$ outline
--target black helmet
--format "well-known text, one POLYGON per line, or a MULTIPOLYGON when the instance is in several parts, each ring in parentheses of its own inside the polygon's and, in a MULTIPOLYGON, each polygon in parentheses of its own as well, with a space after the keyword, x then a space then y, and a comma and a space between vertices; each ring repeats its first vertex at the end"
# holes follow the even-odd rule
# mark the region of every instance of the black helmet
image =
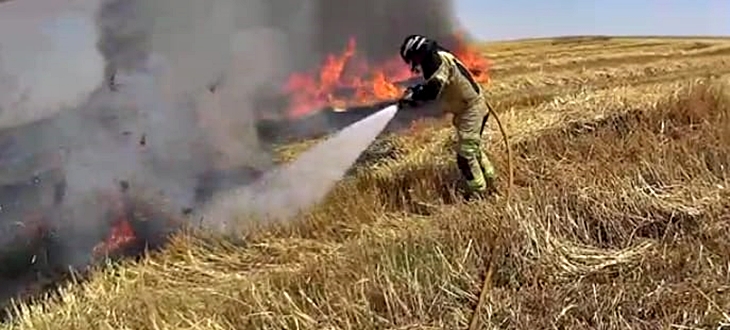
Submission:
POLYGON ((436 43, 425 36, 419 35, 414 35, 407 36, 401 45, 400 52, 401 57, 407 64, 411 65, 412 68, 418 65, 420 63, 414 63, 414 59, 422 56, 426 53, 436 48, 436 43))

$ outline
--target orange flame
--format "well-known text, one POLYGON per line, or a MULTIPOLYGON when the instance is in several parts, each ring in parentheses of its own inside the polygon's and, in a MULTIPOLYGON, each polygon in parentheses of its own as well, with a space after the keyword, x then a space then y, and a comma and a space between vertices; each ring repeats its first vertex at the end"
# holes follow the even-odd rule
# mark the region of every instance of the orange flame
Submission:
POLYGON ((119 218, 114 223, 107 238, 102 242, 101 242, 93 248, 93 255, 98 257, 114 253, 123 249, 136 240, 136 236, 133 228, 128 220, 124 218, 119 218))
MULTIPOLYGON (((345 108, 349 106, 368 104, 395 99, 402 94, 403 88, 399 84, 415 77, 397 55, 388 61, 374 65, 364 58, 357 56, 356 41, 351 37, 341 55, 329 54, 322 65, 315 73, 296 73, 291 75, 284 87, 284 91, 289 95, 291 104, 288 113, 291 117, 298 117, 318 110, 326 106, 345 108), (352 91, 344 95, 338 95, 337 91, 347 90, 352 91)), ((488 82, 489 78, 488 71, 490 64, 475 48, 464 42, 461 36, 457 35, 458 44, 453 50, 455 54, 472 73, 479 83, 488 82)))
POLYGON ((119 196, 113 196, 110 194, 103 194, 106 202, 110 204, 111 211, 114 217, 112 223, 109 233, 105 239, 94 247, 92 253, 96 257, 102 257, 122 250, 130 244, 137 240, 136 234, 124 209, 124 200, 119 196))

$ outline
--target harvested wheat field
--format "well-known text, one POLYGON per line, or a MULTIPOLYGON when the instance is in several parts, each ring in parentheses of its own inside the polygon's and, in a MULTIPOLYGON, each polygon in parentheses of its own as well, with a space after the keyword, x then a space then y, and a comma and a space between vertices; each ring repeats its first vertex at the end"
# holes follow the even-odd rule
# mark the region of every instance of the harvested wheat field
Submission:
MULTIPOLYGON (((236 241, 193 232, 178 235, 168 248, 141 261, 107 266, 81 284, 66 286, 59 297, 16 307, 15 317, 0 329, 447 329, 468 328, 486 277, 487 285, 477 324, 482 329, 714 329, 730 322, 730 91, 730 39, 588 37, 533 40, 487 44, 480 47, 493 64, 487 89, 509 135, 514 162, 514 187, 509 201, 504 197, 467 204, 453 197, 458 175, 449 143, 452 132, 447 119, 416 122, 408 132, 387 137, 393 156, 359 168, 333 191, 325 203, 292 224, 248 227, 236 241)), ((501 172, 501 188, 507 189, 506 157, 497 126, 491 121, 487 148, 501 172)), ((282 148, 283 159, 301 148, 282 148)))

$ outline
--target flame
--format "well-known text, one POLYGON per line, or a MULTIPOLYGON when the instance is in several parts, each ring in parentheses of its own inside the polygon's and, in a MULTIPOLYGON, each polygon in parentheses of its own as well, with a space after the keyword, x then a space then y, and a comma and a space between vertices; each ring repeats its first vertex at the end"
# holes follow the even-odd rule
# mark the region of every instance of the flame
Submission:
POLYGON ((471 73, 477 82, 483 84, 490 82, 489 71, 491 65, 490 61, 480 53, 478 49, 471 44, 465 42, 462 34, 457 34, 456 37, 459 42, 453 51, 454 53, 467 68, 471 73))
MULTIPOLYGON (((287 114, 292 117, 299 117, 328 106, 335 108, 347 108, 348 106, 370 104, 394 99, 400 96, 404 90, 403 83, 416 77, 397 55, 382 63, 372 64, 365 58, 358 56, 356 39, 350 37, 345 48, 340 54, 331 54, 327 56, 323 64, 313 73, 295 73, 290 76, 284 87, 284 92, 289 95, 291 105, 287 114), (342 91, 350 91, 343 95, 342 91)), ((488 71, 490 64, 474 47, 465 42, 461 35, 457 34, 458 45, 453 49, 454 53, 472 73, 478 82, 485 83, 489 81, 488 71)))
POLYGON ((136 235, 129 221, 125 217, 120 217, 113 223, 109 234, 106 240, 96 247, 95 248, 95 255, 102 255, 112 253, 121 250, 136 240, 136 235))
POLYGON ((105 193, 103 197, 107 203, 110 203, 110 211, 113 216, 111 224, 111 228, 106 238, 94 247, 92 253, 96 257, 102 257, 122 250, 137 240, 134 228, 132 226, 124 207, 124 199, 119 196, 110 196, 105 193))

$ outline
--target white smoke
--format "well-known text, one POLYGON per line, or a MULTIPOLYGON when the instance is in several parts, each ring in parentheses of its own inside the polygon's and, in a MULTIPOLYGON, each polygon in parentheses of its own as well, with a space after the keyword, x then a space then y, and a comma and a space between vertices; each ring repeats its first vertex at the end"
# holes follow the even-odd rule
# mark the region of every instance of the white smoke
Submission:
MULTIPOLYGON (((101 239, 109 226, 104 194, 119 194, 123 182, 132 194, 151 197, 157 205, 177 212, 195 205, 195 190, 200 174, 212 168, 223 169, 245 166, 264 169, 272 161, 257 140, 252 98, 262 84, 279 83, 289 72, 286 67, 289 50, 283 33, 266 27, 261 19, 268 14, 261 3, 226 0, 199 1, 195 0, 23 0, 0 5, 0 25, 0 97, 1 101, 0 127, 17 127, 42 118, 47 120, 30 128, 33 134, 25 134, 21 142, 16 135, 12 140, 13 146, 24 143, 34 147, 22 149, 11 147, 14 157, 23 160, 42 154, 57 153, 63 156, 62 166, 67 184, 66 197, 59 210, 53 211, 64 264, 82 265, 88 262, 90 247, 101 239)), ((18 182, 28 181, 38 169, 30 167, 26 176, 17 178, 18 182)))
MULTIPOLYGON (((253 108, 262 89, 277 90, 294 70, 311 69, 320 63, 326 53, 339 50, 351 35, 359 38, 364 53, 375 58, 395 56, 401 37, 415 32, 444 37, 450 33, 450 17, 433 10, 450 6, 451 1, 431 0, 378 1, 371 4, 349 1, 311 0, 300 1, 272 0, 16 0, 0 4, 0 128, 17 127, 8 139, 12 153, 0 146, 0 163, 7 161, 6 151, 20 163, 39 155, 60 154, 67 183, 66 198, 59 210, 51 208, 62 232, 58 233, 70 263, 85 263, 89 244, 95 244, 106 231, 105 207, 98 198, 102 192, 118 192, 122 182, 128 183, 130 193, 146 195, 176 211, 196 204, 194 193, 200 173, 215 169, 226 170, 239 167, 270 169, 272 160, 259 141, 254 122, 260 109, 253 108), (391 20, 392 13, 407 13, 403 20, 391 20), (46 119, 30 126, 23 126, 39 119, 46 119)), ((273 184, 282 178, 301 180, 299 169, 324 169, 327 163, 336 171, 297 187, 286 186, 267 189, 263 196, 272 203, 255 203, 255 212, 291 207, 295 211, 321 199, 359 152, 362 143, 371 143, 366 136, 353 135, 344 139, 359 147, 315 151, 275 176, 273 184)), ((41 169, 26 165, 25 175, 11 175, 0 166, 0 177, 27 181, 41 169)), ((28 208, 49 210, 50 205, 37 205, 28 200, 28 208)), ((223 219, 232 214, 221 212, 223 219)))
POLYGON ((75 107, 87 99, 91 92, 101 84, 104 65, 104 59, 95 49, 97 34, 93 18, 96 7, 95 1, 43 0, 22 0, 0 4, 0 129, 20 125, 50 116, 65 107, 75 107))

